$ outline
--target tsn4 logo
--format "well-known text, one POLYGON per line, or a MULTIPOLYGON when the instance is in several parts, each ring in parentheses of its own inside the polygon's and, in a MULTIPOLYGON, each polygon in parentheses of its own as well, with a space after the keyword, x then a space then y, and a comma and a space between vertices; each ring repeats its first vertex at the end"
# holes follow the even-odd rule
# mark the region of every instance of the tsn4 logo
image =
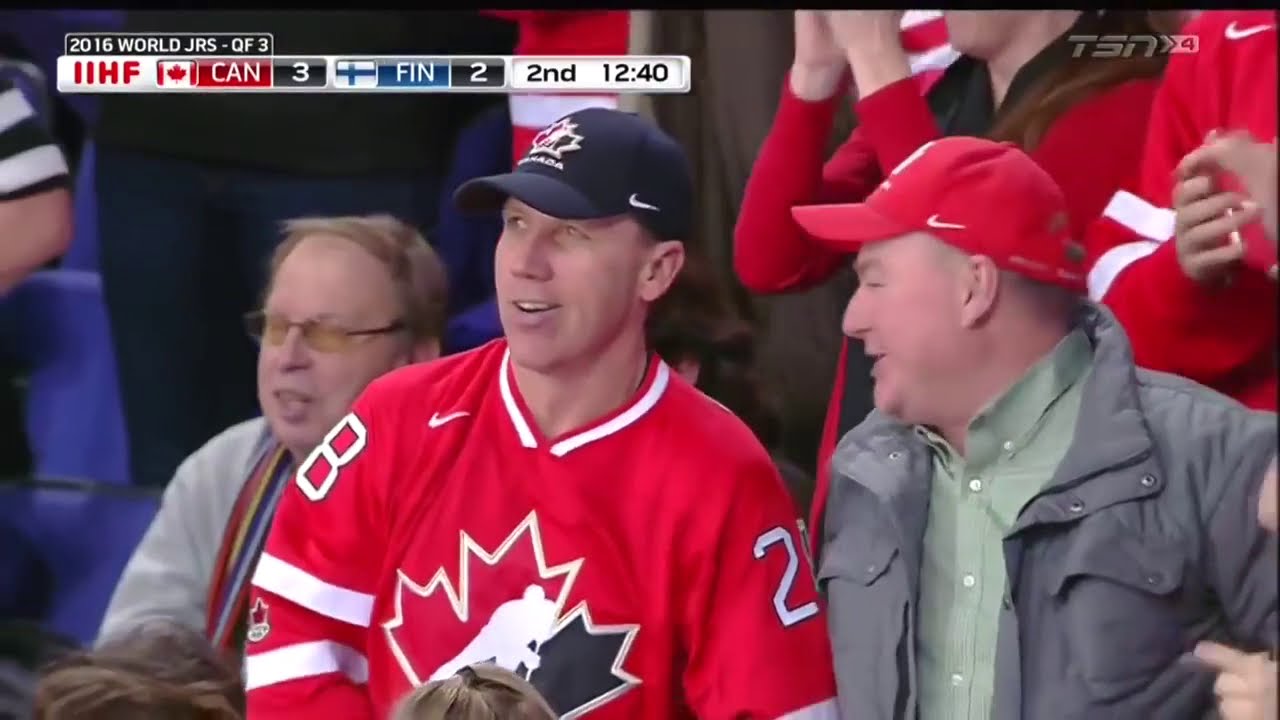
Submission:
POLYGON ((1162 55, 1199 52, 1199 37, 1195 35, 1143 34, 1111 34, 1105 35, 1073 34, 1067 38, 1073 45, 1072 58, 1091 57, 1089 58, 1129 58, 1136 54, 1141 57, 1153 57, 1162 55))

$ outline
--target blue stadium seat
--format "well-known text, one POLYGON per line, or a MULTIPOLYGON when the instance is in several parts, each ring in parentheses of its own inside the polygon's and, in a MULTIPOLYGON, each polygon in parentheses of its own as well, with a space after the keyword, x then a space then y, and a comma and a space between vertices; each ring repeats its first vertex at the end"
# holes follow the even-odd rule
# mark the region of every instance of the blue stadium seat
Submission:
MULTIPOLYGON (((60 269, 37 272, 0 299, 0 349, 24 365, 30 374, 26 402, 26 427, 37 475, 82 477, 119 484, 129 483, 127 448, 114 354, 97 268, 98 264, 97 214, 93 146, 86 142, 74 189, 75 232, 60 269)), ((49 120, 52 107, 47 76, 31 63, 0 61, 0 74, 19 87, 43 119, 49 120)))
POLYGON ((0 301, 0 346, 29 369, 26 403, 26 427, 37 476, 78 477, 116 484, 129 484, 128 451, 112 343, 98 274, 84 271, 56 270, 35 273, 0 301))
POLYGON ((97 272, 99 268, 98 211, 95 181, 96 163, 96 149, 94 143, 86 141, 83 147, 73 190, 74 208, 74 233, 68 249, 62 258, 60 265, 61 269, 97 272))
MULTIPOLYGON (((0 556, 0 619, 19 619, 38 622, 49 609, 52 582, 50 571, 39 550, 28 538, 26 534, 13 527, 9 518, 0 517, 0 548, 4 549, 0 556)), ((0 508, 0 516, 9 511, 0 508)))
POLYGON ((451 317, 447 325, 445 351, 449 353, 463 352, 479 346, 502 335, 502 330, 495 300, 487 300, 451 317))
POLYGON ((122 571, 158 509, 158 494, 140 489, 112 487, 90 483, 45 481, 27 485, 0 485, 0 525, 16 529, 39 554, 41 563, 52 572, 52 590, 41 620, 48 629, 87 645, 95 638, 111 594, 122 571))
POLYGON ((454 207, 452 196, 461 184, 476 177, 510 171, 511 125, 507 108, 505 102, 481 113, 456 136, 450 168, 442 183, 437 224, 428 235, 448 271, 450 284, 449 311, 455 313, 491 298, 493 294, 493 254, 502 225, 497 213, 483 215, 463 214, 454 207))

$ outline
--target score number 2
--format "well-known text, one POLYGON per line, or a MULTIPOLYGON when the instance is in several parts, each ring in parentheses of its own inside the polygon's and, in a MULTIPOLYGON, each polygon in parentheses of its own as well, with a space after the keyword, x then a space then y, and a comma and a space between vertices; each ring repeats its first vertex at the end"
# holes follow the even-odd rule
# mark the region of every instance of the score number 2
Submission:
POLYGON ((792 535, 781 527, 775 527, 760 535, 755 542, 753 553, 757 560, 761 560, 772 547, 780 545, 787 555, 787 563, 780 582, 773 596, 774 609, 784 627, 790 627, 818 614, 819 608, 815 600, 794 608, 787 607, 787 599, 793 588, 799 572, 799 555, 792 535))

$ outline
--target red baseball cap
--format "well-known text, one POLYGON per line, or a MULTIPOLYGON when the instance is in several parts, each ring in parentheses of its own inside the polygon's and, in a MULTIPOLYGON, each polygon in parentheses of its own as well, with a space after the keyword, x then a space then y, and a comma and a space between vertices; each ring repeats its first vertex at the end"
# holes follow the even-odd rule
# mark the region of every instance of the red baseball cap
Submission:
POLYGON ((864 244, 896 238, 914 232, 925 232, 966 253, 987 255, 1001 268, 1034 280, 1081 292, 1085 289, 1085 248, 1073 240, 1066 203, 1058 184, 1032 159, 1013 144, 971 137, 950 137, 926 143, 904 160, 862 204, 795 206, 791 213, 802 229, 823 245, 842 253, 854 253, 864 244))

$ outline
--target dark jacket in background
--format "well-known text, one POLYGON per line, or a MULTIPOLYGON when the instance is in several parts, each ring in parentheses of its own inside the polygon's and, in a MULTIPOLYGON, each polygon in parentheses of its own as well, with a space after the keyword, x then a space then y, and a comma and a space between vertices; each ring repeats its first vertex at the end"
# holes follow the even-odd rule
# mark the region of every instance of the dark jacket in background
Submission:
MULTIPOLYGON (((503 94, 434 94, 322 93, 304 94, 252 94, 115 95, 104 98, 98 140, 102 145, 237 168, 312 175, 346 175, 368 173, 423 173, 443 175, 449 161, 454 134, 480 109, 506 101, 503 94)), ((125 32, 268 32, 274 34, 276 55, 387 55, 510 54, 515 42, 514 25, 473 12, 453 11, 420 12, 152 11, 127 13, 125 32)))

